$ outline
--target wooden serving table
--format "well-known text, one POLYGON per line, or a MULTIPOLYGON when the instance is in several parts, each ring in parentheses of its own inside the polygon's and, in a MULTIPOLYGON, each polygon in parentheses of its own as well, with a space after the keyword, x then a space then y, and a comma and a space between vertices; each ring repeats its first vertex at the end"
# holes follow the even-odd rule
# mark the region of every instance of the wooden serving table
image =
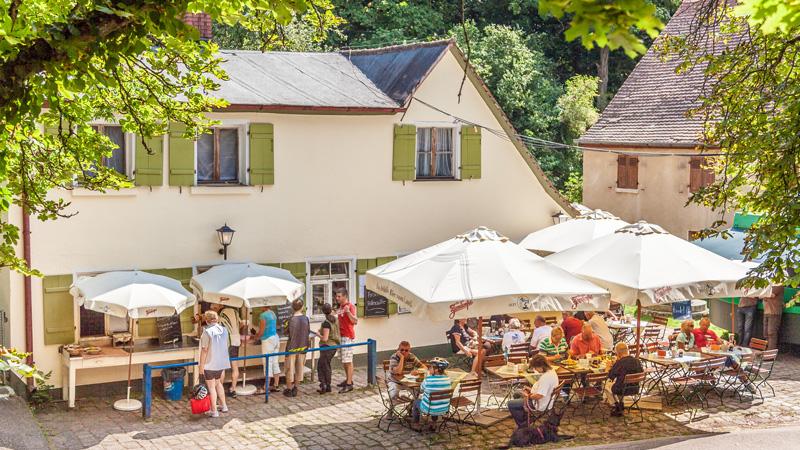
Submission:
MULTIPOLYGON (((75 392, 77 377, 77 371, 97 368, 127 366, 129 361, 129 353, 125 348, 102 347, 102 352, 96 355, 83 354, 82 356, 72 357, 66 352, 62 350, 62 398, 67 401, 70 408, 75 408, 75 392)), ((190 362, 199 360, 199 345, 188 343, 174 347, 142 346, 135 346, 131 364, 141 364, 164 363, 174 361, 190 362)), ((199 374, 197 370, 193 370, 193 381, 196 385, 199 381, 199 374)))

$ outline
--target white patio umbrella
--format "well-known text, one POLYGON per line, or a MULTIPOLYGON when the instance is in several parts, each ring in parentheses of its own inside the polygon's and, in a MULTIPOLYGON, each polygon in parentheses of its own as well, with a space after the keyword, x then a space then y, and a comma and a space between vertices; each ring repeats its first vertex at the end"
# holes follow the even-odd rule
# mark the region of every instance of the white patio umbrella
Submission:
POLYGON ((562 268, 608 289, 613 300, 628 305, 649 306, 696 298, 710 298, 758 295, 759 291, 747 291, 736 287, 737 282, 747 276, 748 267, 724 258, 669 233, 659 226, 641 221, 624 227, 611 234, 548 256, 546 260, 562 268))
POLYGON ((366 272, 366 287, 410 310, 413 314, 433 320, 442 320, 534 311, 575 310, 604 310, 608 308, 609 296, 603 288, 574 276, 515 244, 495 231, 483 226, 467 233, 398 259, 366 272))
MULTIPOLYGON (((203 273, 194 276, 190 283, 200 299, 207 302, 222 304, 238 308, 243 306, 247 308, 270 306, 279 306, 299 298, 304 294, 305 286, 287 270, 279 268, 251 263, 236 263, 215 266, 203 273)), ((252 395, 257 390, 254 386, 246 384, 246 371, 247 361, 245 360, 242 386, 235 388, 238 395, 252 395)), ((249 313, 246 322, 246 326, 249 330, 249 313)), ((247 348, 245 344, 244 356, 247 356, 247 348)))
POLYGON ((617 230, 630 224, 607 212, 598 209, 580 215, 574 219, 544 228, 528 235, 519 244, 522 248, 543 253, 555 253, 613 233, 617 230))
MULTIPOLYGON (((132 331, 134 319, 163 317, 178 314, 196 302, 195 296, 183 287, 179 281, 168 277, 139 271, 114 271, 80 279, 71 286, 70 291, 80 305, 87 309, 119 317, 129 317, 132 331)), ((124 411, 135 411, 141 408, 141 401, 130 398, 131 384, 131 372, 133 349, 133 339, 132 337, 129 352, 127 398, 116 402, 113 408, 124 411)))

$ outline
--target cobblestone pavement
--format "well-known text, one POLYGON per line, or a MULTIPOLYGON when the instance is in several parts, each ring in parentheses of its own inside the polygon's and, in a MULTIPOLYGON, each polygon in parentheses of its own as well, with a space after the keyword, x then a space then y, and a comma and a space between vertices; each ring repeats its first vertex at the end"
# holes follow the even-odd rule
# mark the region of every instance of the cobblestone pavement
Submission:
MULTIPOLYGON (((364 385, 365 373, 363 369, 356 372, 357 390, 347 394, 317 395, 315 383, 304 383, 296 399, 274 394, 266 405, 261 397, 241 397, 229 400, 230 412, 216 419, 190 416, 187 401, 171 402, 155 398, 151 422, 144 422, 140 414, 118 412, 112 409, 113 398, 81 398, 75 411, 69 411, 62 405, 56 405, 38 413, 37 417, 53 448, 107 448, 111 449, 166 448, 280 448, 327 449, 380 448, 400 449, 419 448, 453 449, 472 448, 492 448, 506 443, 513 429, 513 421, 509 418, 487 428, 462 427, 462 436, 454 433, 450 441, 446 435, 421 435, 394 425, 390 434, 377 429, 377 420, 383 409, 378 390, 364 385)), ((670 436, 685 436, 800 423, 800 358, 781 354, 771 380, 777 395, 761 404, 739 403, 727 396, 723 407, 713 399, 705 417, 686 424, 687 415, 672 406, 663 412, 645 411, 643 423, 626 425, 620 418, 607 418, 586 423, 583 418, 564 419, 560 433, 575 435, 575 439, 552 445, 548 448, 610 443, 670 436)))

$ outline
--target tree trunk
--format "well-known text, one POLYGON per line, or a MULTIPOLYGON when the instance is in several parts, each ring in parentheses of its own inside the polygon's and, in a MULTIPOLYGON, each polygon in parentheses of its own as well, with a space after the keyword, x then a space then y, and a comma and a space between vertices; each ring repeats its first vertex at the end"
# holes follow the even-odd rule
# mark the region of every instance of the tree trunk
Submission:
POLYGON ((600 80, 597 101, 598 109, 602 112, 608 103, 608 96, 607 92, 608 84, 608 68, 609 48, 605 46, 600 49, 599 60, 597 64, 597 75, 600 80))

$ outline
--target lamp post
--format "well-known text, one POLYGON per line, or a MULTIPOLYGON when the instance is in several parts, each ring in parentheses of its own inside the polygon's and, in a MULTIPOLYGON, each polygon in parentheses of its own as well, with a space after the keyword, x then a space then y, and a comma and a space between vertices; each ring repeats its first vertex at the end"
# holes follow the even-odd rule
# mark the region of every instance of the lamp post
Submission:
POLYGON ((570 216, 560 211, 551 216, 554 224, 555 225, 566 222, 570 219, 570 216))
POLYGON ((219 244, 223 246, 219 250, 219 254, 222 254, 224 260, 227 260, 227 247, 231 244, 235 230, 227 226, 226 222, 224 225, 216 230, 218 237, 219 244))

